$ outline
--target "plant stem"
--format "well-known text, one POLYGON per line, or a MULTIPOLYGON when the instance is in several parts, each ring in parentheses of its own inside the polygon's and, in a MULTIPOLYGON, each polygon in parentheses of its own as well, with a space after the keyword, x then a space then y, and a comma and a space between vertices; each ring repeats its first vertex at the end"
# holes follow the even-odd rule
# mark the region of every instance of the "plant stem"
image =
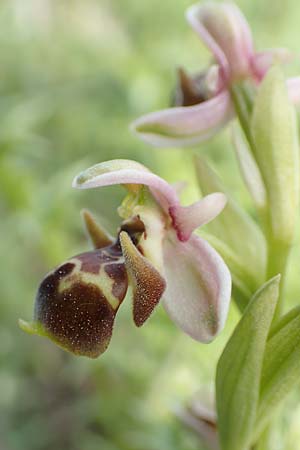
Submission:
POLYGON ((231 97, 234 104, 235 110, 240 123, 242 129, 249 144, 250 149, 252 150, 254 144, 250 128, 250 122, 252 107, 251 101, 246 94, 246 92, 241 85, 233 85, 231 88, 231 97))
MULTIPOLYGON (((272 236, 272 230, 270 224, 270 212, 268 204, 265 209, 258 209, 258 213, 260 217, 263 232, 264 232, 267 244, 268 256, 266 278, 267 280, 278 274, 281 274, 280 292, 277 306, 274 317, 275 322, 281 315, 283 304, 283 295, 285 282, 287 261, 290 251, 290 245, 279 241, 272 236)), ((241 85, 233 85, 231 89, 231 96, 242 130, 248 142, 250 150, 255 159, 255 144, 252 135, 250 126, 253 103, 245 86, 241 85)))

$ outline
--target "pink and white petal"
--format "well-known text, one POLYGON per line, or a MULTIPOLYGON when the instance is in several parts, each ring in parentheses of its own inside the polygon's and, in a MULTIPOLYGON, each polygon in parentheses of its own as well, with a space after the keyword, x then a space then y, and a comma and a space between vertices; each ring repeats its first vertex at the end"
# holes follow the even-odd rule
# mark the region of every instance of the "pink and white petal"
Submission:
POLYGON ((249 64, 254 53, 252 35, 250 28, 245 18, 242 13, 236 5, 232 3, 226 3, 206 2, 208 3, 194 5, 188 9, 186 15, 189 22, 195 31, 209 48, 222 68, 227 79, 232 78, 240 78, 246 76, 249 72, 249 64))
POLYGON ((231 294, 231 278, 229 270, 220 255, 203 239, 195 235, 188 241, 184 243, 179 242, 176 237, 170 235, 170 238, 166 239, 163 244, 165 271, 165 277, 167 285, 163 301, 165 309, 173 321, 186 333, 196 340, 203 342, 210 342, 223 328, 227 317, 231 294))
POLYGON ((287 84, 288 94, 291 102, 296 105, 300 103, 300 77, 295 77, 287 80, 287 84))
POLYGON ((164 209, 179 203, 178 197, 175 189, 163 179, 149 171, 146 167, 134 161, 128 160, 112 160, 97 164, 89 168, 77 175, 73 181, 73 187, 81 189, 87 189, 119 184, 132 185, 136 184, 148 186, 155 197, 164 209))
POLYGON ((280 63, 284 64, 291 62, 294 56, 292 52, 287 49, 283 48, 277 48, 259 52, 255 53, 253 57, 251 62, 252 70, 254 74, 258 81, 262 80, 266 73, 273 64, 280 63))
POLYGON ((197 202, 187 207, 177 206, 173 206, 168 209, 173 222, 173 226, 176 230, 178 239, 183 242, 189 240, 190 237, 193 231, 199 227, 213 220, 225 207, 227 200, 225 194, 218 191, 217 193, 213 193, 206 196, 197 202))
POLYGON ((194 30, 200 37, 204 43, 213 54, 217 62, 220 66, 226 78, 228 78, 229 74, 229 67, 227 59, 223 51, 219 45, 207 29, 202 23, 201 18, 201 11, 202 5, 196 4, 188 8, 186 12, 186 18, 189 23, 194 30))
POLYGON ((141 139, 153 145, 162 147, 194 145, 209 138, 215 134, 230 121, 234 114, 229 92, 224 90, 210 99, 199 104, 192 106, 171 108, 145 115, 139 118, 132 123, 131 128, 141 139))

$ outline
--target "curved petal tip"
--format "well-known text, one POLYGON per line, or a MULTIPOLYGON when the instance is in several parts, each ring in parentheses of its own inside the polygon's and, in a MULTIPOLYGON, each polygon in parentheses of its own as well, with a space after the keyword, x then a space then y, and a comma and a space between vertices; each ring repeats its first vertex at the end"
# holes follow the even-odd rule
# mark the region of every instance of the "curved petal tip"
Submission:
POLYGON ((224 208, 227 202, 227 199, 225 194, 221 192, 216 192, 206 196, 197 202, 187 207, 175 206, 170 208, 169 211, 173 221, 173 225, 177 233, 178 239, 183 242, 188 240, 194 230, 214 219, 224 208))
POLYGON ((143 140, 155 146, 164 147, 191 146, 210 138, 226 124, 233 116, 233 109, 229 92, 224 90, 210 99, 196 105, 192 106, 170 108, 160 111, 147 114, 134 121, 131 125, 131 130, 139 136, 143 140))
POLYGON ((158 202, 164 209, 179 202, 177 194, 175 189, 163 179, 151 172, 144 166, 134 161, 128 160, 111 160, 93 166, 87 169, 76 176, 73 182, 73 187, 81 189, 85 189, 101 187, 119 184, 122 185, 143 185, 148 186, 150 190, 158 202))
POLYGON ((226 78, 231 78, 238 79, 247 75, 249 71, 249 66, 254 53, 252 36, 250 28, 244 16, 238 7, 234 3, 228 2, 221 3, 213 2, 205 2, 207 3, 193 5, 186 11, 186 18, 194 30, 214 55, 216 60, 222 69, 226 78))

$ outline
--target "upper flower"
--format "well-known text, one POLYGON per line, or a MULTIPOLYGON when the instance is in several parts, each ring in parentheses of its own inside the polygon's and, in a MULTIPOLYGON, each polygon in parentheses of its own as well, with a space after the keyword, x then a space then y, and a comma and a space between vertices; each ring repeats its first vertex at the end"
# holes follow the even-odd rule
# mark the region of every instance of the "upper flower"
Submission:
MULTIPOLYGON (((232 84, 247 79, 256 84, 260 82, 270 67, 275 62, 284 62, 290 59, 290 53, 284 49, 275 49, 262 52, 255 52, 251 31, 245 17, 234 3, 218 3, 210 2, 205 4, 191 6, 187 11, 186 16, 189 23, 214 56, 214 62, 212 66, 194 77, 190 77, 180 68, 179 73, 179 80, 175 102, 175 107, 145 115, 133 122, 132 129, 144 140, 158 146, 192 145, 210 137, 231 120, 234 115, 234 108, 231 100, 230 89, 232 84)), ((300 101, 300 78, 293 78, 287 82, 289 93, 292 101, 300 101)))
POLYGON ((133 161, 115 160, 96 165, 79 174, 74 181, 73 186, 82 189, 121 184, 127 188, 128 194, 118 211, 122 220, 116 239, 112 238, 98 226, 92 216, 86 210, 83 214, 87 229, 96 250, 77 255, 65 262, 45 277, 38 290, 33 324, 21 321, 22 328, 30 332, 48 336, 64 348, 76 354, 95 357, 104 352, 110 341, 116 313, 125 296, 129 285, 132 293, 134 323, 140 327, 149 317, 162 296, 165 308, 175 323, 196 340, 208 343, 222 329, 227 315, 231 291, 231 278, 227 267, 217 252, 206 241, 192 233, 196 228, 208 222, 221 212, 226 202, 224 194, 214 192, 189 207, 181 207, 176 189, 141 165, 133 161))

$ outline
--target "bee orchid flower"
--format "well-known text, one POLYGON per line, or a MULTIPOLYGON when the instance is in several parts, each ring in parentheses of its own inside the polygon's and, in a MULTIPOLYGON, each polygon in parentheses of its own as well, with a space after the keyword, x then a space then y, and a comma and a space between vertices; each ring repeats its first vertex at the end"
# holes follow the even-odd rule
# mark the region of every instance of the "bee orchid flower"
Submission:
MULTIPOLYGON (((190 76, 182 69, 178 70, 179 80, 175 98, 175 107, 144 115, 132 123, 132 129, 143 140, 159 147, 193 145, 209 138, 222 128, 234 117, 235 113, 231 95, 231 88, 234 84, 248 80, 255 86, 261 81, 272 64, 279 62, 288 62, 291 58, 290 52, 282 48, 275 49, 259 52, 255 51, 250 27, 242 13, 235 4, 227 2, 221 3, 209 2, 192 6, 187 10, 186 17, 188 22, 203 42, 213 54, 214 62, 208 69, 195 76, 190 76)), ((295 103, 300 101, 300 76, 287 80, 287 86, 291 100, 295 103)))
POLYGON ((74 188, 85 189, 120 184, 126 188, 128 193, 118 211, 122 220, 115 240, 104 231, 89 212, 84 211, 83 216, 87 230, 95 248, 68 260, 46 275, 38 290, 33 323, 20 322, 21 327, 28 332, 48 336, 59 345, 75 354, 96 357, 105 351, 111 338, 115 316, 128 290, 132 298, 134 322, 139 328, 148 318, 162 297, 165 309, 175 323, 186 333, 200 342, 209 342, 221 331, 226 319, 231 293, 231 279, 229 271, 219 254, 204 240, 194 233, 195 229, 216 217, 225 206, 226 199, 223 193, 212 193, 188 207, 180 205, 176 187, 172 186, 140 164, 126 160, 115 160, 99 164, 88 169, 77 176, 73 184, 74 188))

